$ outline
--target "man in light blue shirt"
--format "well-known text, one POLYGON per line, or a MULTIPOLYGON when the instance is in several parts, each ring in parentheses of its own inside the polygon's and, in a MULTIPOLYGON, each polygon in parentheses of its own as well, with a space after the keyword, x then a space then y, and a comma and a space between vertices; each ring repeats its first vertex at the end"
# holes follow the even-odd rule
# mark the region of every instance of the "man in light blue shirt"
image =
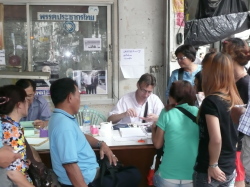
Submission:
MULTIPOLYGON (((58 108, 55 108, 53 112, 52 116, 49 122, 49 126, 50 150, 52 160, 53 168, 58 177, 59 181, 63 184, 71 184, 70 178, 68 176, 66 171, 67 171, 66 167, 63 167, 63 165, 73 164, 73 163, 77 164, 84 177, 84 181, 88 184, 93 181, 95 177, 97 169, 99 166, 96 161, 96 157, 94 152, 83 133, 79 129, 79 127, 75 118, 73 115, 71 115, 65 111, 58 108)), ((99 143, 97 141, 96 145, 99 143)))
MULTIPOLYGON (((106 143, 102 141, 100 141, 89 135, 82 133, 76 120, 74 115, 77 114, 80 106, 80 94, 76 82, 69 78, 62 78, 53 82, 50 88, 51 98, 55 106, 53 113, 49 121, 49 128, 50 150, 53 170, 54 170, 62 187, 75 186, 87 187, 87 185, 100 186, 95 184, 99 182, 99 166, 97 162, 95 154, 92 147, 99 148, 100 150, 100 157, 102 160, 105 154, 108 158, 110 163, 116 165, 118 160, 106 143)), ((121 179, 123 183, 127 181, 133 181, 134 176, 129 174, 121 179)), ((109 183, 101 185, 104 187, 110 187, 114 186, 109 183)), ((135 185, 126 185, 129 186, 138 186, 139 179, 135 185)), ((111 179, 111 183, 113 183, 112 178, 109 177, 106 181, 111 179)))

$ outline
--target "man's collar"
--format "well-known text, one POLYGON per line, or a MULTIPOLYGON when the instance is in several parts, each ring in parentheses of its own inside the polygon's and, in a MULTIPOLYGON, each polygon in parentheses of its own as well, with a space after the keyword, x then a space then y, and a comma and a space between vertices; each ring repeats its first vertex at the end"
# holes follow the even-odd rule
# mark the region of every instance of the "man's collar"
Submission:
POLYGON ((60 113, 70 118, 74 119, 75 117, 72 115, 61 109, 57 108, 55 108, 53 112, 54 113, 60 113))

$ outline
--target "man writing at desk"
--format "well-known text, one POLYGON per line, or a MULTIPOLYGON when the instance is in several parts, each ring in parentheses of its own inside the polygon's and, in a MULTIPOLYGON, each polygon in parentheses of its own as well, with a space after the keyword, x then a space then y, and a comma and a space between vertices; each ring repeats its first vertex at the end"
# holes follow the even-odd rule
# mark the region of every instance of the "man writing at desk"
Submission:
POLYGON ((47 102, 42 96, 36 95, 35 96, 36 90, 36 84, 33 80, 27 79, 21 79, 16 82, 16 86, 18 86, 24 89, 26 92, 29 105, 28 112, 28 116, 21 119, 20 121, 34 121, 33 123, 34 127, 39 129, 42 128, 43 128, 48 125, 48 121, 50 117, 51 113, 50 108, 47 102))
POLYGON ((154 88, 156 85, 156 80, 154 76, 152 74, 146 73, 141 76, 137 83, 137 90, 134 92, 129 93, 125 95, 121 98, 113 109, 109 114, 110 115, 107 120, 107 121, 111 121, 114 123, 124 123, 145 122, 153 122, 158 120, 158 117, 160 113, 164 106, 162 102, 159 98, 159 97, 152 93, 154 88))

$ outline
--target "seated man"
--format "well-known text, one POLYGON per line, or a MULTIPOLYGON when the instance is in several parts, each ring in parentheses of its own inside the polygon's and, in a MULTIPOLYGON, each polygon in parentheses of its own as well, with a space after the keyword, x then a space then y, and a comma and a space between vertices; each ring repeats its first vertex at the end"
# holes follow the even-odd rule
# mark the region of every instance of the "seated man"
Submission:
POLYGON ((154 76, 152 74, 146 73, 141 76, 137 83, 137 90, 134 92, 129 93, 125 95, 121 98, 113 109, 109 114, 111 116, 109 116, 107 121, 111 121, 114 123, 123 123, 144 122, 154 122, 158 120, 158 117, 160 113, 164 106, 162 102, 159 98, 159 97, 152 93, 154 88, 156 84, 156 80, 154 76))
POLYGON ((41 96, 37 95, 35 95, 36 91, 36 84, 33 80, 27 79, 21 79, 16 82, 16 85, 22 88, 26 91, 29 105, 28 113, 27 117, 22 118, 20 121, 34 121, 33 125, 34 123, 35 128, 43 128, 48 125, 48 121, 50 117, 51 113, 51 111, 47 101, 41 96))
MULTIPOLYGON (((90 135, 84 134, 81 131, 74 116, 78 112, 80 105, 80 94, 76 82, 69 78, 61 78, 52 83, 50 90, 52 102, 56 106, 49 121, 49 128, 50 150, 52 165, 54 171, 58 177, 59 182, 61 183, 62 187, 67 186, 84 187, 91 186, 95 187, 100 186, 107 187, 111 187, 115 186, 111 177, 104 176, 103 185, 99 184, 100 180, 99 175, 100 175, 99 166, 96 160, 96 155, 91 147, 100 148, 100 158, 103 159, 105 153, 108 158, 110 163, 116 164, 118 160, 109 147, 103 141, 99 141, 90 135)), ((140 179, 140 175, 137 169, 135 168, 134 172, 126 172, 126 174, 118 178, 122 180, 118 182, 124 185, 120 186, 138 186, 140 179)))

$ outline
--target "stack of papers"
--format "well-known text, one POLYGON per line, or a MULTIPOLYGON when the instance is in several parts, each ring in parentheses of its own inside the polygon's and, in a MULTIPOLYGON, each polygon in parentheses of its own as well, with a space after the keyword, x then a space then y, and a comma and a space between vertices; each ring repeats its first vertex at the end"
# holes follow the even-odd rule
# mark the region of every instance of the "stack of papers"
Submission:
POLYGON ((144 131, 140 128, 121 128, 119 130, 122 138, 123 137, 146 137, 146 135, 144 131))
POLYGON ((30 128, 34 129, 33 122, 34 121, 21 121, 20 123, 23 128, 30 128))

